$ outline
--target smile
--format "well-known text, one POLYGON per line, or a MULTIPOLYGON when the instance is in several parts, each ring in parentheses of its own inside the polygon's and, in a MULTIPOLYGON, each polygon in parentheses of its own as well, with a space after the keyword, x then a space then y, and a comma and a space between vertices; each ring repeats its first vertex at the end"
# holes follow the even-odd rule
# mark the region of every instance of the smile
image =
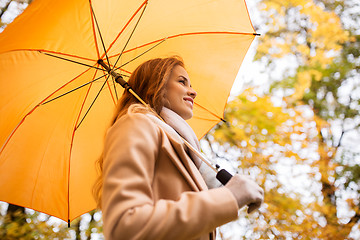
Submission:
POLYGON ((185 101, 190 103, 191 105, 192 107, 194 102, 193 99, 190 97, 185 97, 184 99, 185 101))

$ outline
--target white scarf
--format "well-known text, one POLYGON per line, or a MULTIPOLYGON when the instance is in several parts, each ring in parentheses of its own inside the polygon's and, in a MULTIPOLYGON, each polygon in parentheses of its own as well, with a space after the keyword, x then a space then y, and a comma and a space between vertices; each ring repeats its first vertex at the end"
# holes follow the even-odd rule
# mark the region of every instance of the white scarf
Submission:
MULTIPOLYGON (((170 108, 163 107, 161 112, 160 115, 166 123, 172 127, 176 132, 193 146, 196 150, 200 151, 200 145, 198 140, 193 130, 187 122, 180 116, 175 112, 169 109, 170 108)), ((201 159, 199 159, 195 153, 191 151, 187 147, 187 151, 193 161, 197 167, 199 169, 202 164, 200 163, 202 163, 201 159)))
MULTIPOLYGON (((193 130, 187 122, 180 116, 175 112, 165 107, 163 107, 160 115, 168 125, 193 146, 197 150, 200 152, 200 145, 198 140, 193 130)), ((199 170, 207 185, 209 189, 219 187, 222 185, 216 178, 216 174, 207 164, 203 163, 201 159, 191 150, 186 147, 188 153, 190 157, 193 161, 199 170)))

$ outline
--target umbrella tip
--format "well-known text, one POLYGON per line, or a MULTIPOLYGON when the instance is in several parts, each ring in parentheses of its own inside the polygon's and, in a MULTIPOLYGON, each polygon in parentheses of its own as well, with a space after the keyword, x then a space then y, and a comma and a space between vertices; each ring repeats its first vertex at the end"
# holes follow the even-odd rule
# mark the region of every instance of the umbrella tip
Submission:
POLYGON ((253 35, 257 36, 261 36, 261 34, 257 33, 253 33, 253 35))
POLYGON ((68 228, 70 228, 70 219, 68 219, 68 228))

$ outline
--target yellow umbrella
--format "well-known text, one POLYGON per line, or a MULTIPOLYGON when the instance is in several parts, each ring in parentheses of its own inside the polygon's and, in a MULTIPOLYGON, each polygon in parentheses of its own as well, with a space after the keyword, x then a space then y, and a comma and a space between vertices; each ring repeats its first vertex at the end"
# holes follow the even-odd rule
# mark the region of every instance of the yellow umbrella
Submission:
POLYGON ((152 58, 179 55, 184 59, 192 84, 198 95, 194 109, 194 118, 189 122, 199 138, 220 121, 232 85, 244 56, 256 34, 251 24, 245 2, 241 0, 186 0, 180 1, 158 0, 133 0, 129 1, 113 0, 66 0, 60 1, 36 0, 21 15, 0 34, 0 200, 26 207, 69 221, 95 208, 95 203, 91 195, 91 189, 96 177, 95 162, 101 153, 104 135, 109 124, 117 99, 123 91, 120 85, 115 83, 99 65, 98 60, 101 59, 126 78, 140 63, 152 58))

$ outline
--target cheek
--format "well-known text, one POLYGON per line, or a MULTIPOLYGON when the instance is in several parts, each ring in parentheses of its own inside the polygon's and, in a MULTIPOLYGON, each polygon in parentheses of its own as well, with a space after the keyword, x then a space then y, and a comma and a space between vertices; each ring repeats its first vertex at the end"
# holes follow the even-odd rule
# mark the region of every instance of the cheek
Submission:
POLYGON ((168 101, 172 102, 177 100, 176 99, 181 97, 182 95, 180 90, 181 90, 178 86, 174 85, 176 86, 172 86, 167 89, 166 95, 165 95, 168 100, 168 101))
POLYGON ((169 100, 170 106, 172 106, 174 108, 179 108, 177 107, 181 106, 181 103, 179 98, 173 95, 171 96, 170 96, 169 100))
POLYGON ((184 111, 185 105, 184 106, 185 102, 184 103, 183 98, 186 94, 186 88, 180 84, 176 82, 169 82, 168 86, 167 84, 166 92, 164 96, 165 100, 164 102, 164 106, 173 110, 179 113, 180 112, 184 111))
POLYGON ((167 91, 167 92, 164 96, 163 100, 164 104, 165 107, 169 108, 173 108, 176 104, 176 98, 175 100, 173 92, 169 91, 167 91))

